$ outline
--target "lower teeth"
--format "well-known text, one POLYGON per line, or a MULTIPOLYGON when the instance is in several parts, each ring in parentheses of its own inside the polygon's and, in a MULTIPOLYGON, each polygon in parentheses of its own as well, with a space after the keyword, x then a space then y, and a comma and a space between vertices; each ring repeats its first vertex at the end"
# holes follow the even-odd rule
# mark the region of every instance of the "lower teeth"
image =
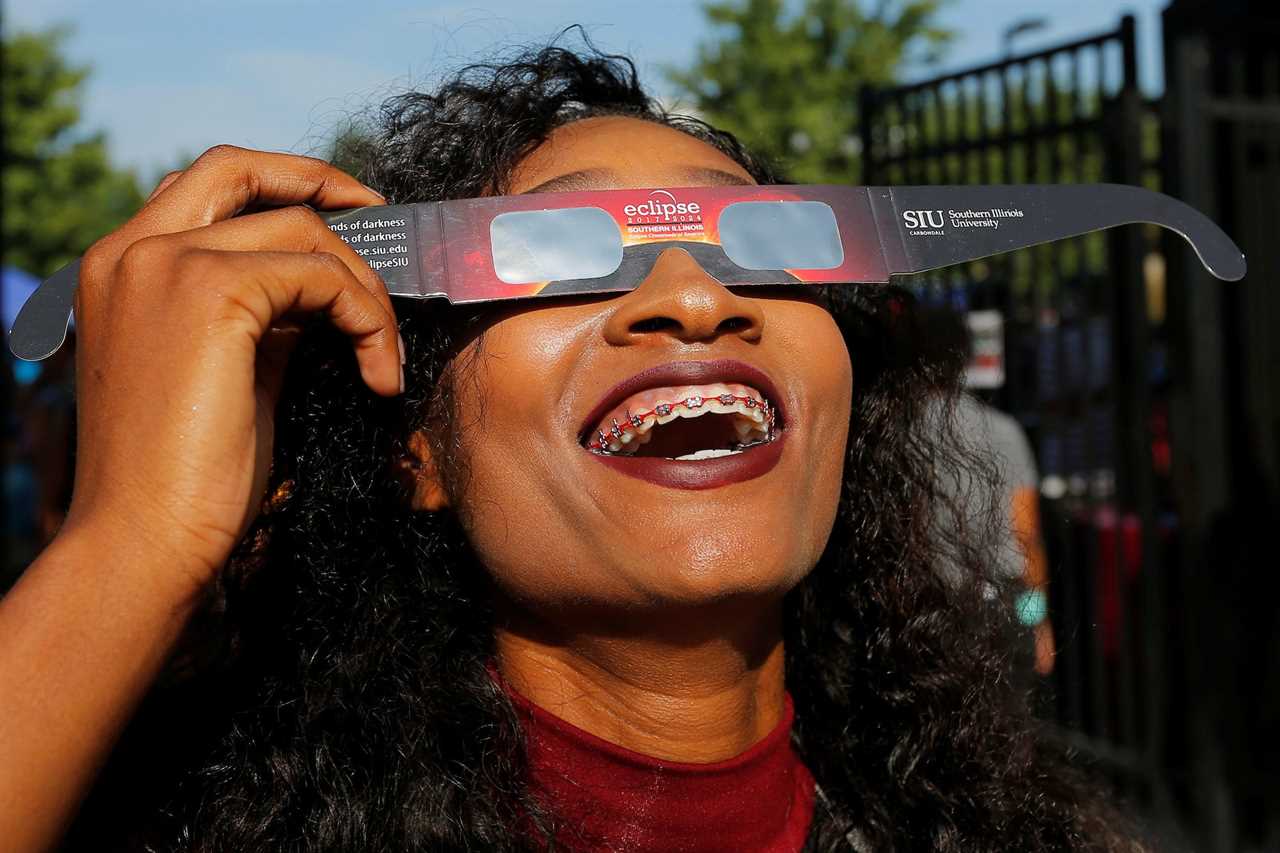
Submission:
POLYGON ((697 460, 715 458, 741 453, 741 450, 729 449, 706 449, 673 458, 677 460, 697 460))

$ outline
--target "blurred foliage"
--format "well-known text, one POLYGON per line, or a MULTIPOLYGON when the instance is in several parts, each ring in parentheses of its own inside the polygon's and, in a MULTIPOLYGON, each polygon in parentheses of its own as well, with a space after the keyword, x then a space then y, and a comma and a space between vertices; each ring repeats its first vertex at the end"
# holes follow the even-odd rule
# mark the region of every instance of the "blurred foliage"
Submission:
POLYGON ((0 240, 3 244, 3 262, 43 278, 79 255, 93 242, 126 220, 143 201, 134 173, 111 167, 103 133, 85 134, 77 130, 81 115, 79 100, 88 69, 71 66, 60 53, 65 30, 54 31, 5 35, 0 52, 3 71, 0 186, 3 194, 3 219, 0 240))
POLYGON ((946 0, 807 0, 800 4, 783 0, 720 0, 704 4, 704 13, 719 36, 699 47, 698 58, 690 70, 669 69, 669 78, 692 99, 698 113, 713 124, 732 131, 753 148, 780 163, 790 179, 806 183, 855 182, 860 179, 859 92, 864 85, 891 85, 906 64, 935 61, 952 38, 952 33, 936 24, 936 13, 946 0))
POLYGON ((327 147, 319 156, 356 178, 363 178, 363 172, 372 155, 371 153, 375 145, 375 133, 361 121, 353 120, 336 130, 334 137, 327 147))

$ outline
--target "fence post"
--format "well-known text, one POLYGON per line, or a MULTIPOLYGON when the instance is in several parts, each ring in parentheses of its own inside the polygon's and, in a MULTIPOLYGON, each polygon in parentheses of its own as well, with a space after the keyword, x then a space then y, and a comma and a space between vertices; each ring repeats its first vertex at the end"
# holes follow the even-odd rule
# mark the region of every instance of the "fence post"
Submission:
MULTIPOLYGON (((1151 809, 1162 822, 1170 821, 1174 812, 1173 799, 1162 769, 1168 695, 1165 659, 1168 618, 1165 606, 1165 550, 1157 529, 1155 477, 1152 458, 1152 391, 1151 334, 1145 275, 1146 242, 1140 229, 1130 227, 1116 234, 1114 318, 1118 348, 1116 383, 1118 454, 1118 496, 1121 509, 1137 515, 1141 540, 1135 594, 1126 614, 1128 658, 1127 672, 1135 717, 1137 740, 1133 745, 1143 760, 1151 809)), ((1122 183, 1144 185, 1143 126, 1144 104, 1137 78, 1136 30, 1133 16, 1125 15, 1121 27, 1124 77, 1111 139, 1112 157, 1122 183)))
MULTIPOLYGON (((1181 520, 1179 567, 1183 588, 1194 589, 1206 554, 1209 522, 1228 504, 1227 404, 1221 293, 1182 240, 1164 237, 1169 269, 1169 314, 1175 381, 1170 401, 1174 475, 1181 520)), ((1166 18, 1165 49, 1167 88, 1165 100, 1164 171, 1168 191, 1210 216, 1219 208, 1214 178, 1214 134, 1205 114, 1210 100, 1210 54, 1206 38, 1188 31, 1171 32, 1166 18)), ((1186 693, 1201 700, 1187 703, 1186 740, 1199 846, 1208 853, 1226 853, 1234 847, 1235 831, 1229 784, 1225 776, 1213 712, 1204 699, 1212 694, 1200 666, 1186 666, 1186 693)), ((1184 613, 1182 631, 1190 649, 1213 649, 1215 645, 1195 612, 1184 613)))

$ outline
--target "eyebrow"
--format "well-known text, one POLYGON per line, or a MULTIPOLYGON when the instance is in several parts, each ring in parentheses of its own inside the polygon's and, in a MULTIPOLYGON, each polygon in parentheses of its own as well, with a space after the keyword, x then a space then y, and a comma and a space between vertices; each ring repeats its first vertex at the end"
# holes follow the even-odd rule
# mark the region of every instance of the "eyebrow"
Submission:
MULTIPOLYGON (((600 189, 602 184, 606 185, 617 182, 617 173, 609 169, 588 169, 571 172, 552 178, 520 194, 580 191, 600 189)), ((687 181, 691 185, 734 186, 753 185, 752 181, 736 174, 718 169, 703 167, 687 167, 679 170, 682 181, 687 181)))

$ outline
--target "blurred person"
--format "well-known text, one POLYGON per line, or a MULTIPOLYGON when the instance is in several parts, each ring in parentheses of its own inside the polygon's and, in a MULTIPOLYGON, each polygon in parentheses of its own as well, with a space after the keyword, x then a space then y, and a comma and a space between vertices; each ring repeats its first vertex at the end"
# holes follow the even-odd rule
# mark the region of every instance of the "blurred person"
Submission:
MULTIPOLYGON (((989 551, 989 558, 1001 576, 1019 581, 1022 587, 1015 596, 1015 615, 1031 631, 1035 672, 1045 676, 1052 672, 1056 650, 1048 608, 1048 572, 1039 516, 1039 478, 1031 445, 1018 421, 966 390, 957 396, 939 398, 932 412, 941 429, 943 421, 979 459, 994 466, 994 479, 975 476, 973 466, 940 466, 938 474, 941 485, 969 515, 989 551)), ((948 308, 930 306, 917 309, 918 339, 922 358, 945 377, 962 376, 972 355, 972 338, 962 313, 948 308)), ((951 505, 944 505, 937 522, 940 529, 956 524, 951 505)), ((948 571, 954 582, 961 582, 954 567, 948 571)))
POLYGON ((161 183, 142 212, 86 255, 78 295, 78 451, 72 507, 53 542, 0 605, 0 829, 8 849, 268 850, 1140 850, 1121 815, 1071 766, 1066 748, 1045 735, 1011 678, 1009 602, 945 583, 943 563, 1004 586, 963 518, 938 536, 932 522, 953 497, 939 487, 935 468, 972 461, 954 434, 926 423, 931 399, 956 391, 915 359, 897 317, 910 298, 890 286, 725 288, 681 251, 666 251, 634 291, 468 307, 429 300, 392 304, 380 279, 309 210, 535 192, 553 186, 598 189, 779 182, 779 175, 724 131, 666 112, 642 90, 628 59, 548 48, 500 65, 468 68, 435 90, 390 100, 361 179, 312 159, 219 147, 161 183), (579 444, 578 420, 606 388, 655 365, 712 374, 739 362, 770 377, 780 412, 776 465, 746 481, 699 489, 672 489, 615 473, 579 444))
POLYGON ((56 354, 41 362, 18 361, 6 351, 5 358, 12 389, 5 415, 5 524, 7 544, 4 571, 0 579, 0 590, 7 589, 12 579, 54 538, 70 502, 74 461, 74 423, 75 419, 74 374, 75 335, 69 332, 66 343, 56 354))
POLYGON ((35 474, 32 464, 20 456, 19 427, 14 397, 5 411, 2 451, 3 455, 3 549, 0 553, 0 591, 6 590, 21 571, 39 551, 41 546, 36 537, 37 495, 35 474))
POLYGON ((36 531, 41 547, 50 543, 61 525, 71 499, 75 449, 75 334, 70 332, 62 349, 41 363, 44 369, 31 385, 30 396, 23 418, 23 443, 36 473, 36 531))
MULTIPOLYGON (((27 416, 32 396, 30 387, 44 371, 42 363, 21 361, 11 356, 6 345, 3 356, 4 368, 2 378, 4 404, 3 415, 3 443, 0 457, 3 479, 3 549, 0 553, 0 595, 47 542, 38 540, 36 529, 38 493, 35 468, 27 450, 27 416)), ((40 284, 37 278, 15 267, 4 267, 0 272, 0 317, 7 345, 8 331, 23 303, 40 284)))

